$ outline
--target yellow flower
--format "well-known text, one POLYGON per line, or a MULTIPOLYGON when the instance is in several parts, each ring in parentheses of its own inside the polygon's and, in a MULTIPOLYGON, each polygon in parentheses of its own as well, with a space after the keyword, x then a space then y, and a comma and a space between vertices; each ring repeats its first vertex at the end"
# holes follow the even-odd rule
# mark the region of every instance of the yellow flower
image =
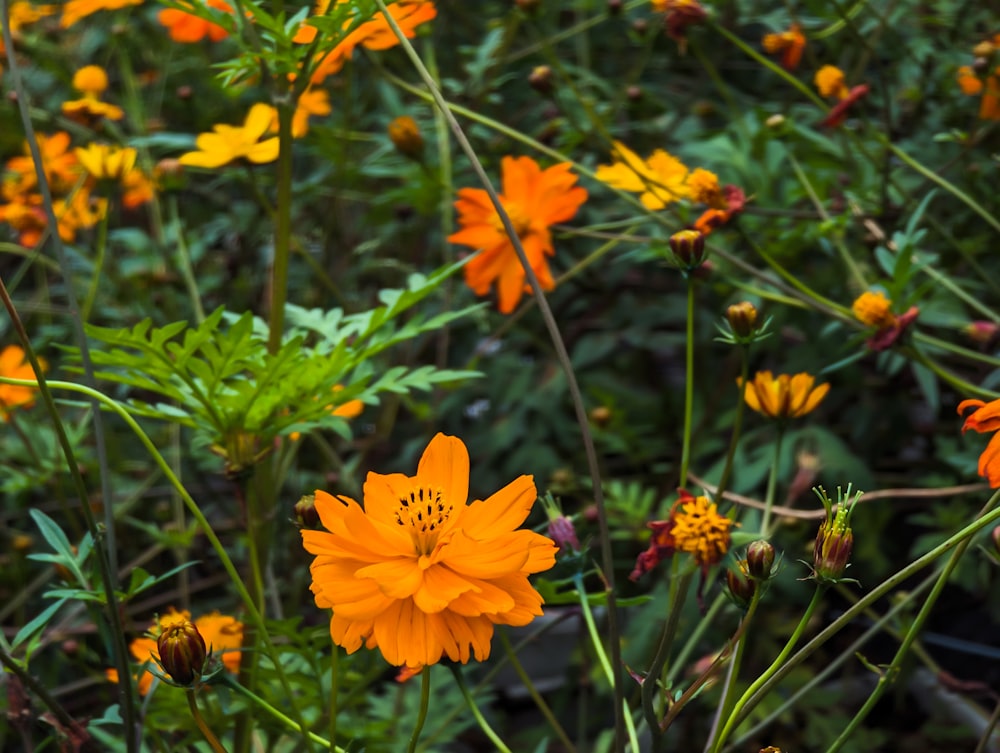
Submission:
MULTIPOLYGON (((328 115, 332 111, 327 91, 321 89, 307 88, 298 99, 295 111, 292 118, 291 131, 293 138, 299 138, 307 134, 309 126, 308 122, 310 115, 328 115)), ((276 108, 271 108, 271 121, 268 132, 276 134, 279 129, 278 112, 276 108)))
MULTIPOLYGON (((501 163, 503 192, 500 196, 501 203, 509 216, 531 266, 543 290, 552 290, 555 285, 546 257, 554 254, 549 226, 572 219, 588 195, 585 189, 575 186, 578 177, 570 171, 570 163, 560 163, 543 170, 532 158, 506 156, 501 163)), ((487 295, 495 280, 497 284, 498 308, 503 314, 512 312, 526 289, 524 270, 496 210, 483 189, 461 188, 455 205, 461 229, 447 237, 450 242, 483 250, 464 266, 465 282, 478 296, 487 295)))
POLYGON ((893 326, 897 320, 896 316, 891 312, 891 301, 880 291, 866 291, 857 298, 852 305, 852 310, 856 318, 866 325, 881 328, 893 326))
POLYGON ((781 419, 801 417, 809 413, 817 407, 829 390, 829 384, 825 383, 814 387, 815 378, 806 372, 793 375, 781 374, 775 379, 770 371, 761 371, 756 373, 753 380, 743 385, 745 402, 751 409, 768 417, 781 419))
POLYGON ((706 568, 719 562, 728 550, 730 542, 730 528, 733 524, 732 520, 718 513, 717 505, 704 496, 693 497, 683 490, 679 505, 672 517, 673 525, 671 533, 675 550, 689 552, 700 567, 706 568))
POLYGON ((219 124, 213 126, 213 133, 201 133, 196 140, 197 151, 188 152, 180 157, 179 162, 184 165, 209 168, 221 167, 237 159, 244 158, 251 162, 260 164, 274 161, 278 155, 279 145, 277 137, 259 140, 270 129, 273 109, 264 103, 257 103, 251 108, 242 126, 234 126, 219 124))
POLYGON ((91 119, 106 117, 111 120, 121 120, 125 114, 121 108, 101 101, 100 97, 108 87, 108 76, 102 67, 91 65, 80 69, 74 74, 72 84, 74 88, 82 93, 82 98, 63 103, 61 107, 62 111, 73 119, 86 122, 91 119))
MULTIPOLYGON (((194 620, 194 626, 214 655, 218 655, 226 669, 234 674, 239 671, 243 633, 243 624, 232 617, 213 611, 194 620)), ((155 664, 154 657, 159 657, 157 638, 172 629, 190 622, 190 612, 186 611, 177 612, 172 606, 165 615, 161 615, 158 622, 152 622, 149 633, 132 641, 129 648, 134 659, 140 664, 155 664)), ((138 688, 140 695, 147 695, 155 677, 146 669, 138 678, 138 688)), ((106 675, 111 682, 118 682, 118 675, 115 670, 107 670, 106 675)))
POLYGON ((120 180, 134 168, 137 157, 136 149, 103 144, 93 143, 84 148, 75 148, 75 153, 80 163, 89 174, 98 180, 120 180))
MULTIPOLYGON (((36 379, 35 373, 27 360, 25 352, 19 345, 7 345, 0 353, 0 376, 16 379, 29 380, 36 379)), ((8 422, 11 410, 15 408, 26 408, 32 406, 35 400, 36 387, 23 386, 0 383, 0 421, 8 422)), ((40 359, 39 364, 43 371, 47 369, 46 363, 40 359)))
POLYGON ((844 99, 849 93, 845 80, 845 74, 838 68, 831 65, 824 65, 815 75, 814 82, 822 97, 835 97, 838 99, 844 99))
POLYGON ((391 141, 397 150, 402 154, 413 159, 419 159, 424 149, 424 141, 418 125, 410 115, 403 115, 392 120, 387 127, 387 132, 391 141))
POLYGON ((597 179, 615 188, 631 192, 641 193, 640 200, 647 209, 658 210, 669 204, 690 197, 690 189, 686 182, 689 170, 682 162, 662 149, 655 150, 648 160, 643 160, 623 144, 616 141, 613 145, 615 162, 611 165, 600 165, 595 172, 597 179))
POLYGON ((60 24, 62 28, 67 28, 74 24, 81 19, 102 10, 117 10, 122 8, 141 4, 144 0, 70 0, 64 5, 60 24))
POLYGON ((718 209, 725 209, 728 203, 719 184, 718 178, 714 173, 702 168, 696 168, 687 175, 686 184, 691 200, 697 203, 702 203, 718 209))
POLYGON ((495 624, 524 626, 541 613, 542 598, 528 582, 528 574, 544 571, 554 565, 556 548, 552 540, 528 530, 516 530, 528 515, 537 495, 532 477, 523 475, 485 500, 467 504, 469 485, 469 456, 463 443, 458 438, 437 434, 424 452, 415 475, 369 473, 364 486, 364 509, 353 500, 316 491, 315 506, 327 531, 302 530, 304 547, 316 557, 311 568, 316 606, 332 609, 331 637, 351 654, 363 645, 370 649, 378 648, 390 665, 414 667, 433 665, 445 655, 453 661, 486 660, 495 624))

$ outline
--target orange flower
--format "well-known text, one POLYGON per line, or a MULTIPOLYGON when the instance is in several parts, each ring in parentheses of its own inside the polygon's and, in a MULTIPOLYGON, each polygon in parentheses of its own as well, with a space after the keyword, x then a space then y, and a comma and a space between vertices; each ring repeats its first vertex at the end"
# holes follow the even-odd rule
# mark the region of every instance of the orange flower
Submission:
POLYGON ((892 301, 880 291, 865 291, 852 303, 852 310, 856 318, 867 326, 875 327, 877 331, 866 343, 871 350, 880 351, 890 348, 917 318, 920 309, 912 307, 902 315, 897 316, 891 310, 892 301))
MULTIPOLYGON (((53 193, 64 193, 71 190, 80 177, 80 169, 76 155, 70 148, 71 135, 63 130, 52 135, 38 134, 37 140, 42 159, 43 170, 53 193)), ((37 180, 34 163, 26 141, 24 147, 25 156, 11 158, 6 165, 6 170, 14 176, 14 181, 4 183, 4 198, 11 198, 17 194, 26 194, 37 188, 37 180)))
MULTIPOLYGON (((337 74, 358 46, 373 50, 385 50, 397 45, 398 41, 383 13, 376 13, 370 20, 361 24, 339 41, 334 48, 322 57, 312 74, 311 83, 320 84, 327 76, 337 74)), ((434 3, 427 0, 403 0, 388 6, 390 16, 394 19, 406 38, 413 38, 419 26, 435 18, 437 13, 434 3)), ((316 38, 316 30, 308 26, 302 26, 294 41, 311 42, 316 38)), ((345 25, 345 29, 350 28, 354 20, 349 20, 345 25)))
POLYGON ((964 94, 971 95, 982 95, 980 103, 979 118, 983 120, 1000 120, 1000 66, 997 67, 985 77, 985 81, 976 74, 970 66, 962 66, 958 73, 958 83, 964 94))
MULTIPOLYGON (((548 228, 553 224, 570 220, 587 198, 587 190, 575 186, 578 177, 571 173, 569 163, 560 163, 544 170, 530 157, 507 157, 502 158, 502 192, 500 199, 522 244, 530 264, 544 290, 552 290, 555 284, 545 257, 555 254, 548 228)), ((461 188, 455 205, 461 229, 447 238, 450 242, 483 250, 464 267, 466 284, 479 296, 486 295, 497 280, 498 308, 503 313, 512 313, 526 288, 525 273, 495 209, 483 189, 461 188)))
MULTIPOLYGON (((27 360, 25 352, 19 345, 7 345, 0 353, 0 376, 16 379, 27 380, 36 379, 35 373, 27 360)), ((0 421, 8 422, 11 410, 15 408, 27 408, 33 406, 35 399, 36 387, 23 386, 0 383, 0 421)), ((46 363, 40 359, 39 364, 43 371, 47 369, 46 363)))
POLYGON ((413 668, 435 664, 445 655, 453 661, 485 660, 489 655, 494 624, 524 626, 541 613, 542 600, 526 577, 554 566, 556 549, 552 540, 528 530, 517 530, 528 515, 537 495, 532 477, 523 475, 485 500, 468 504, 469 458, 464 444, 458 438, 437 434, 424 451, 415 476, 369 473, 364 486, 364 509, 353 500, 316 491, 315 506, 327 531, 302 530, 304 547, 316 556, 311 568, 316 606, 332 609, 331 637, 350 654, 362 647, 378 648, 388 663, 413 668))
POLYGON ((829 391, 829 384, 824 384, 814 387, 815 379, 812 375, 804 372, 794 375, 780 374, 776 379, 770 371, 758 371, 753 380, 743 385, 745 402, 751 409, 768 417, 779 419, 796 418, 806 415, 815 409, 829 391))
POLYGON ((83 95, 80 99, 64 102, 61 107, 62 111, 72 119, 86 124, 95 119, 102 117, 106 117, 111 120, 121 120, 125 114, 121 108, 101 101, 101 96, 108 86, 108 77, 103 68, 95 65, 89 65, 78 70, 73 77, 73 87, 83 95))
POLYGON ((833 97, 840 99, 844 99, 848 94, 848 89, 846 85, 844 72, 835 66, 829 65, 823 65, 815 75, 814 82, 821 95, 828 98, 833 97))
POLYGON ((62 28, 67 28, 83 18, 103 10, 116 10, 126 7, 142 4, 143 0, 70 0, 64 5, 60 24, 62 28))
POLYGON ((806 43, 806 38, 802 33, 800 25, 796 23, 792 23, 789 29, 783 32, 766 34, 763 38, 762 45, 769 54, 775 54, 782 53, 781 64, 786 70, 792 71, 799 65, 806 43))
MULTIPOLYGON (((207 36, 213 43, 228 37, 229 32, 220 25, 195 14, 179 8, 168 8, 160 11, 158 18, 160 23, 168 29, 168 34, 173 41, 180 43, 198 43, 207 36)), ((228 13, 233 13, 232 7, 223 0, 207 0, 207 6, 228 13)))
MULTIPOLYGON (((227 671, 235 674, 239 671, 243 633, 243 624, 229 616, 221 615, 217 610, 194 620, 194 624, 209 649, 220 658, 227 671)), ((135 639, 130 643, 130 651, 137 662, 143 664, 155 664, 155 658, 159 657, 157 639, 161 633, 174 626, 181 625, 190 620, 190 612, 186 611, 177 612, 172 606, 167 613, 151 624, 149 634, 135 639)), ((154 680, 154 675, 145 668, 137 678, 139 694, 144 696, 148 693, 154 680)), ((107 670, 106 675, 111 682, 118 682, 118 676, 116 670, 107 670)))
POLYGON ((960 416, 970 407, 976 409, 966 417, 962 430, 964 432, 971 429, 979 433, 995 432, 979 459, 978 470, 979 475, 987 479, 991 488, 1000 488, 1000 400, 994 400, 988 403, 978 399, 969 399, 961 402, 956 409, 960 416))

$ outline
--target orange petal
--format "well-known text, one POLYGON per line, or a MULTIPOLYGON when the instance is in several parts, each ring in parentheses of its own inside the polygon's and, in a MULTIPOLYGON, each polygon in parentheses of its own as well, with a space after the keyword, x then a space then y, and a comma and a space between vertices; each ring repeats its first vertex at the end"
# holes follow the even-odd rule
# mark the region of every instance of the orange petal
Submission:
POLYGON ((460 438, 439 433, 434 436, 422 455, 417 470, 417 482, 424 485, 441 488, 447 502, 457 508, 466 504, 469 492, 469 478, 470 468, 468 451, 460 438))
POLYGON ((483 501, 477 501, 468 506, 462 519, 463 529, 471 538, 484 539, 514 530, 524 522, 537 498, 537 493, 532 476, 525 475, 519 477, 483 501))

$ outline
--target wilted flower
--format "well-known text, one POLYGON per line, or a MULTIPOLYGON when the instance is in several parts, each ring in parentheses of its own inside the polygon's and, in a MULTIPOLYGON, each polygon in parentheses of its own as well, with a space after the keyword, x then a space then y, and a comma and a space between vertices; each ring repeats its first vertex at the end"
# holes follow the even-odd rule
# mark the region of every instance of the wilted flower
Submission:
POLYGON ((1000 400, 994 400, 988 403, 978 399, 969 399, 961 402, 957 408, 958 415, 962 415, 970 408, 976 409, 966 417, 962 430, 963 433, 970 429, 979 433, 995 432, 979 459, 978 470, 979 475, 987 479, 992 488, 1000 488, 1000 400))
POLYGON ((683 51, 686 42, 685 31, 688 26, 699 22, 705 19, 707 15, 704 9, 697 0, 651 0, 653 9, 666 14, 665 25, 668 35, 673 39, 679 42, 683 51))
POLYGON ((556 547, 550 539, 527 530, 517 530, 530 511, 537 496, 532 478, 523 475, 487 499, 468 504, 469 460, 465 446, 458 438, 437 434, 424 452, 415 475, 369 473, 364 486, 364 509, 353 500, 317 490, 315 503, 326 531, 301 530, 305 548, 316 556, 311 568, 316 606, 332 609, 331 637, 351 654, 361 647, 378 648, 390 665, 415 667, 433 665, 445 655, 453 661, 486 660, 495 624, 526 625, 541 613, 542 598, 529 584, 527 575, 549 569, 555 562, 556 547))
MULTIPOLYGON (((169 8, 161 10, 158 16, 159 22, 166 28, 171 39, 179 43, 196 43, 207 37, 214 42, 220 41, 228 36, 229 32, 220 25, 185 9, 192 7, 186 3, 182 3, 182 8, 169 8)), ((229 13, 233 12, 232 7, 223 0, 207 0, 207 7, 229 13)))
POLYGON ((270 129, 272 118, 272 108, 265 104, 259 103, 252 106, 242 126, 233 126, 221 124, 213 125, 213 133, 201 133, 195 141, 198 150, 186 153, 179 158, 179 162, 184 165, 209 168, 221 167, 241 158, 259 164, 271 162, 278 158, 279 142, 277 137, 260 140, 270 129))
POLYGON ((835 98, 839 100, 820 123, 825 127, 835 127, 843 122, 849 109, 869 92, 868 84, 862 84, 848 89, 843 71, 834 66, 825 65, 815 75, 814 82, 821 95, 828 98, 835 98))
POLYGON ((746 203, 746 196, 742 189, 732 184, 727 184, 720 189, 723 200, 723 207, 711 206, 703 212, 701 216, 694 222, 694 228, 706 236, 715 229, 725 224, 735 216, 742 212, 746 203))
MULTIPOLYGON (((571 219, 587 198, 587 191, 575 185, 578 177, 571 172, 569 163, 560 163, 543 170, 531 157, 507 157, 501 163, 503 191, 500 200, 518 236, 528 260, 543 290, 552 290, 555 285, 546 257, 555 254, 549 229, 551 225, 571 219)), ((455 205, 461 229, 449 236, 448 241, 482 250, 464 266, 465 282, 478 296, 486 295, 495 281, 497 285, 498 308, 503 313, 511 313, 527 288, 525 272, 497 212, 484 189, 461 188, 455 205)))
POLYGON ((794 375, 780 374, 776 379, 769 370, 756 372, 753 380, 742 386, 746 403, 751 409, 768 417, 779 419, 797 418, 808 414, 818 406, 829 390, 828 382, 814 387, 815 378, 804 372, 794 375))
POLYGON ((856 318, 863 323, 876 328, 876 333, 866 341, 868 346, 872 351, 880 351, 890 348, 917 318, 920 309, 912 307, 902 315, 897 316, 891 312, 891 301, 880 291, 866 291, 853 302, 852 310, 856 318))
POLYGON ((792 71, 798 67, 806 44, 806 39, 799 24, 793 22, 789 29, 783 32, 766 34, 763 38, 762 45, 769 54, 781 54, 781 65, 787 70, 792 71))
MULTIPOLYGON (((8 378, 24 380, 37 380, 34 370, 28 361, 24 349, 17 345, 7 345, 0 353, 0 376, 8 378)), ((11 411, 16 408, 28 408, 34 404, 37 388, 32 386, 23 386, 0 383, 0 421, 8 422, 11 411)), ((47 368, 46 361, 39 359, 39 364, 43 371, 47 368)))
POLYGON ((639 555, 634 569, 629 578, 634 581, 653 568, 661 561, 679 551, 690 553, 704 573, 711 566, 719 562, 729 549, 730 531, 733 521, 718 513, 716 504, 704 496, 696 497, 682 489, 666 520, 649 522, 648 526, 653 532, 650 544, 647 550, 639 555))

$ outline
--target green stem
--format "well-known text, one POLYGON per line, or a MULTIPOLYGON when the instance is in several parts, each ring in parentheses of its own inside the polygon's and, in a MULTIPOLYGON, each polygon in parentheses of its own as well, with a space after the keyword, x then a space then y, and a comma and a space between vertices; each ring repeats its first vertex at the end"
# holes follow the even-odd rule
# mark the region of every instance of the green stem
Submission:
MULTIPOLYGON (((664 740, 661 729, 659 714, 656 708, 657 689, 662 686, 672 646, 687 593, 694 571, 689 568, 678 578, 671 578, 671 583, 668 615, 654 656, 641 686, 641 698, 644 717, 653 739, 653 751, 661 751, 664 740)), ((674 570, 680 556, 674 555, 674 570)))
POLYGON ((499 629, 498 634, 506 655, 512 667, 540 711, 563 745, 567 753, 575 753, 576 749, 569 737, 547 703, 538 691, 528 674, 519 660, 505 629, 499 629))
MULTIPOLYGON (((559 361, 564 371, 570 396, 573 403, 590 472, 594 499, 599 525, 603 576, 606 586, 608 627, 613 663, 616 668, 621 667, 621 650, 615 594, 614 561, 611 546, 611 537, 596 451, 590 429, 588 415, 570 357, 554 316, 513 224, 472 146, 433 79, 413 47, 389 12, 384 0, 374 0, 411 63, 447 121, 459 145, 464 152, 500 219, 531 288, 559 361)), ((609 678, 614 696, 615 732, 615 748, 624 748, 625 720, 625 704, 624 693, 620 679, 616 673, 609 678)))
POLYGON ((329 708, 330 719, 328 729, 329 738, 331 742, 335 742, 337 731, 339 710, 338 705, 339 683, 339 647, 335 644, 331 652, 330 669, 330 680, 331 686, 329 708))
POLYGON ((719 753, 729 735, 734 729, 740 712, 754 693, 773 675, 777 672, 795 647, 806 628, 821 600, 825 588, 817 584, 812 598, 795 629, 784 647, 768 668, 753 682, 736 703, 733 708, 712 748, 713 753, 719 753))
POLYGON ((291 227, 292 181, 292 141, 291 124, 295 102, 290 100, 277 101, 279 125, 278 135, 279 149, 276 180, 277 190, 275 225, 274 254, 271 279, 271 293, 268 348, 271 353, 277 352, 281 345, 284 329, 284 315, 287 296, 291 227))
POLYGON ((778 433, 775 442, 775 448, 766 491, 765 504, 760 530, 763 537, 767 538, 770 534, 770 521, 772 514, 772 510, 775 500, 784 432, 784 428, 783 424, 779 424, 777 429, 778 433))
MULTIPOLYGON (((408 744, 407 753, 414 753, 427 717, 429 705, 431 667, 424 667, 421 676, 421 694, 418 715, 415 725, 408 744)), ((461 678, 457 668, 453 667, 456 677, 459 681, 464 695, 468 704, 474 708, 472 700, 464 686, 461 683, 461 678)))
POLYGON ((695 306, 695 282, 688 274, 687 279, 686 345, 684 421, 681 462, 679 478, 679 488, 685 488, 689 469, 693 412, 694 378, 694 357, 695 345, 694 328, 695 306))
POLYGON ((6 671, 12 674, 19 679, 23 686, 36 695, 59 723, 63 731, 81 735, 78 739, 85 739, 86 731, 81 728, 81 724, 73 718, 50 692, 44 684, 40 682, 17 661, 8 651, 8 644, 5 638, 0 637, 0 662, 6 671))
MULTIPOLYGON (((859 710, 831 746, 827 749, 827 753, 837 753, 868 715, 899 673, 903 660, 907 657, 911 645, 915 641, 955 568, 971 542, 970 537, 962 541, 955 549, 942 569, 931 591, 924 601, 919 612, 910 624, 890 665, 881 672, 877 686, 859 710)), ((979 515, 985 514, 993 503, 993 499, 980 511, 979 515)))
POLYGON ((990 400, 1000 397, 996 392, 982 388, 954 374, 941 366, 919 349, 912 346, 900 348, 900 352, 926 367, 944 381, 955 387, 958 391, 983 397, 990 400))
POLYGON ((99 222, 96 243, 96 256, 91 281, 85 296, 81 312, 81 317, 84 322, 89 320, 92 309, 98 290, 106 253, 108 229, 110 213, 110 205, 99 222))
MULTIPOLYGON (((470 710, 481 729, 494 745, 502 753, 511 753, 510 750, 488 723, 481 713, 466 685, 460 669, 457 665, 452 664, 450 666, 458 686, 470 710)), ((411 747, 408 753, 413 753, 413 743, 416 741, 411 741, 411 747)))
POLYGON ((175 196, 170 196, 168 200, 168 209, 170 216, 170 222, 174 229, 174 238, 176 245, 180 272, 189 296, 194 311, 196 323, 200 325, 205 321, 205 315, 191 261, 190 251, 185 238, 183 225, 180 219, 175 196))
POLYGON ((747 642, 746 630, 755 615, 763 590, 761 582, 755 582, 755 589, 749 605, 740 625, 740 635, 736 644, 736 649, 729 667, 725 684, 718 705, 718 714, 713 725, 712 736, 716 732, 717 726, 721 721, 729 718, 732 710, 734 691, 745 651, 747 642))
POLYGON ((240 684, 233 676, 226 673, 221 678, 223 684, 251 701, 259 708, 290 730, 304 734, 310 744, 315 743, 334 753, 346 753, 343 749, 318 735, 301 727, 298 722, 288 717, 265 700, 240 684))
POLYGON ((185 692, 189 708, 197 726, 215 753, 226 753, 225 749, 205 721, 202 716, 198 708, 194 690, 189 688, 185 692))
POLYGON ((749 346, 740 345, 741 371, 739 383, 739 395, 729 445, 723 470, 714 498, 717 503, 722 501, 730 480, 735 456, 742 430, 742 423, 746 406, 744 396, 749 370, 749 346))

